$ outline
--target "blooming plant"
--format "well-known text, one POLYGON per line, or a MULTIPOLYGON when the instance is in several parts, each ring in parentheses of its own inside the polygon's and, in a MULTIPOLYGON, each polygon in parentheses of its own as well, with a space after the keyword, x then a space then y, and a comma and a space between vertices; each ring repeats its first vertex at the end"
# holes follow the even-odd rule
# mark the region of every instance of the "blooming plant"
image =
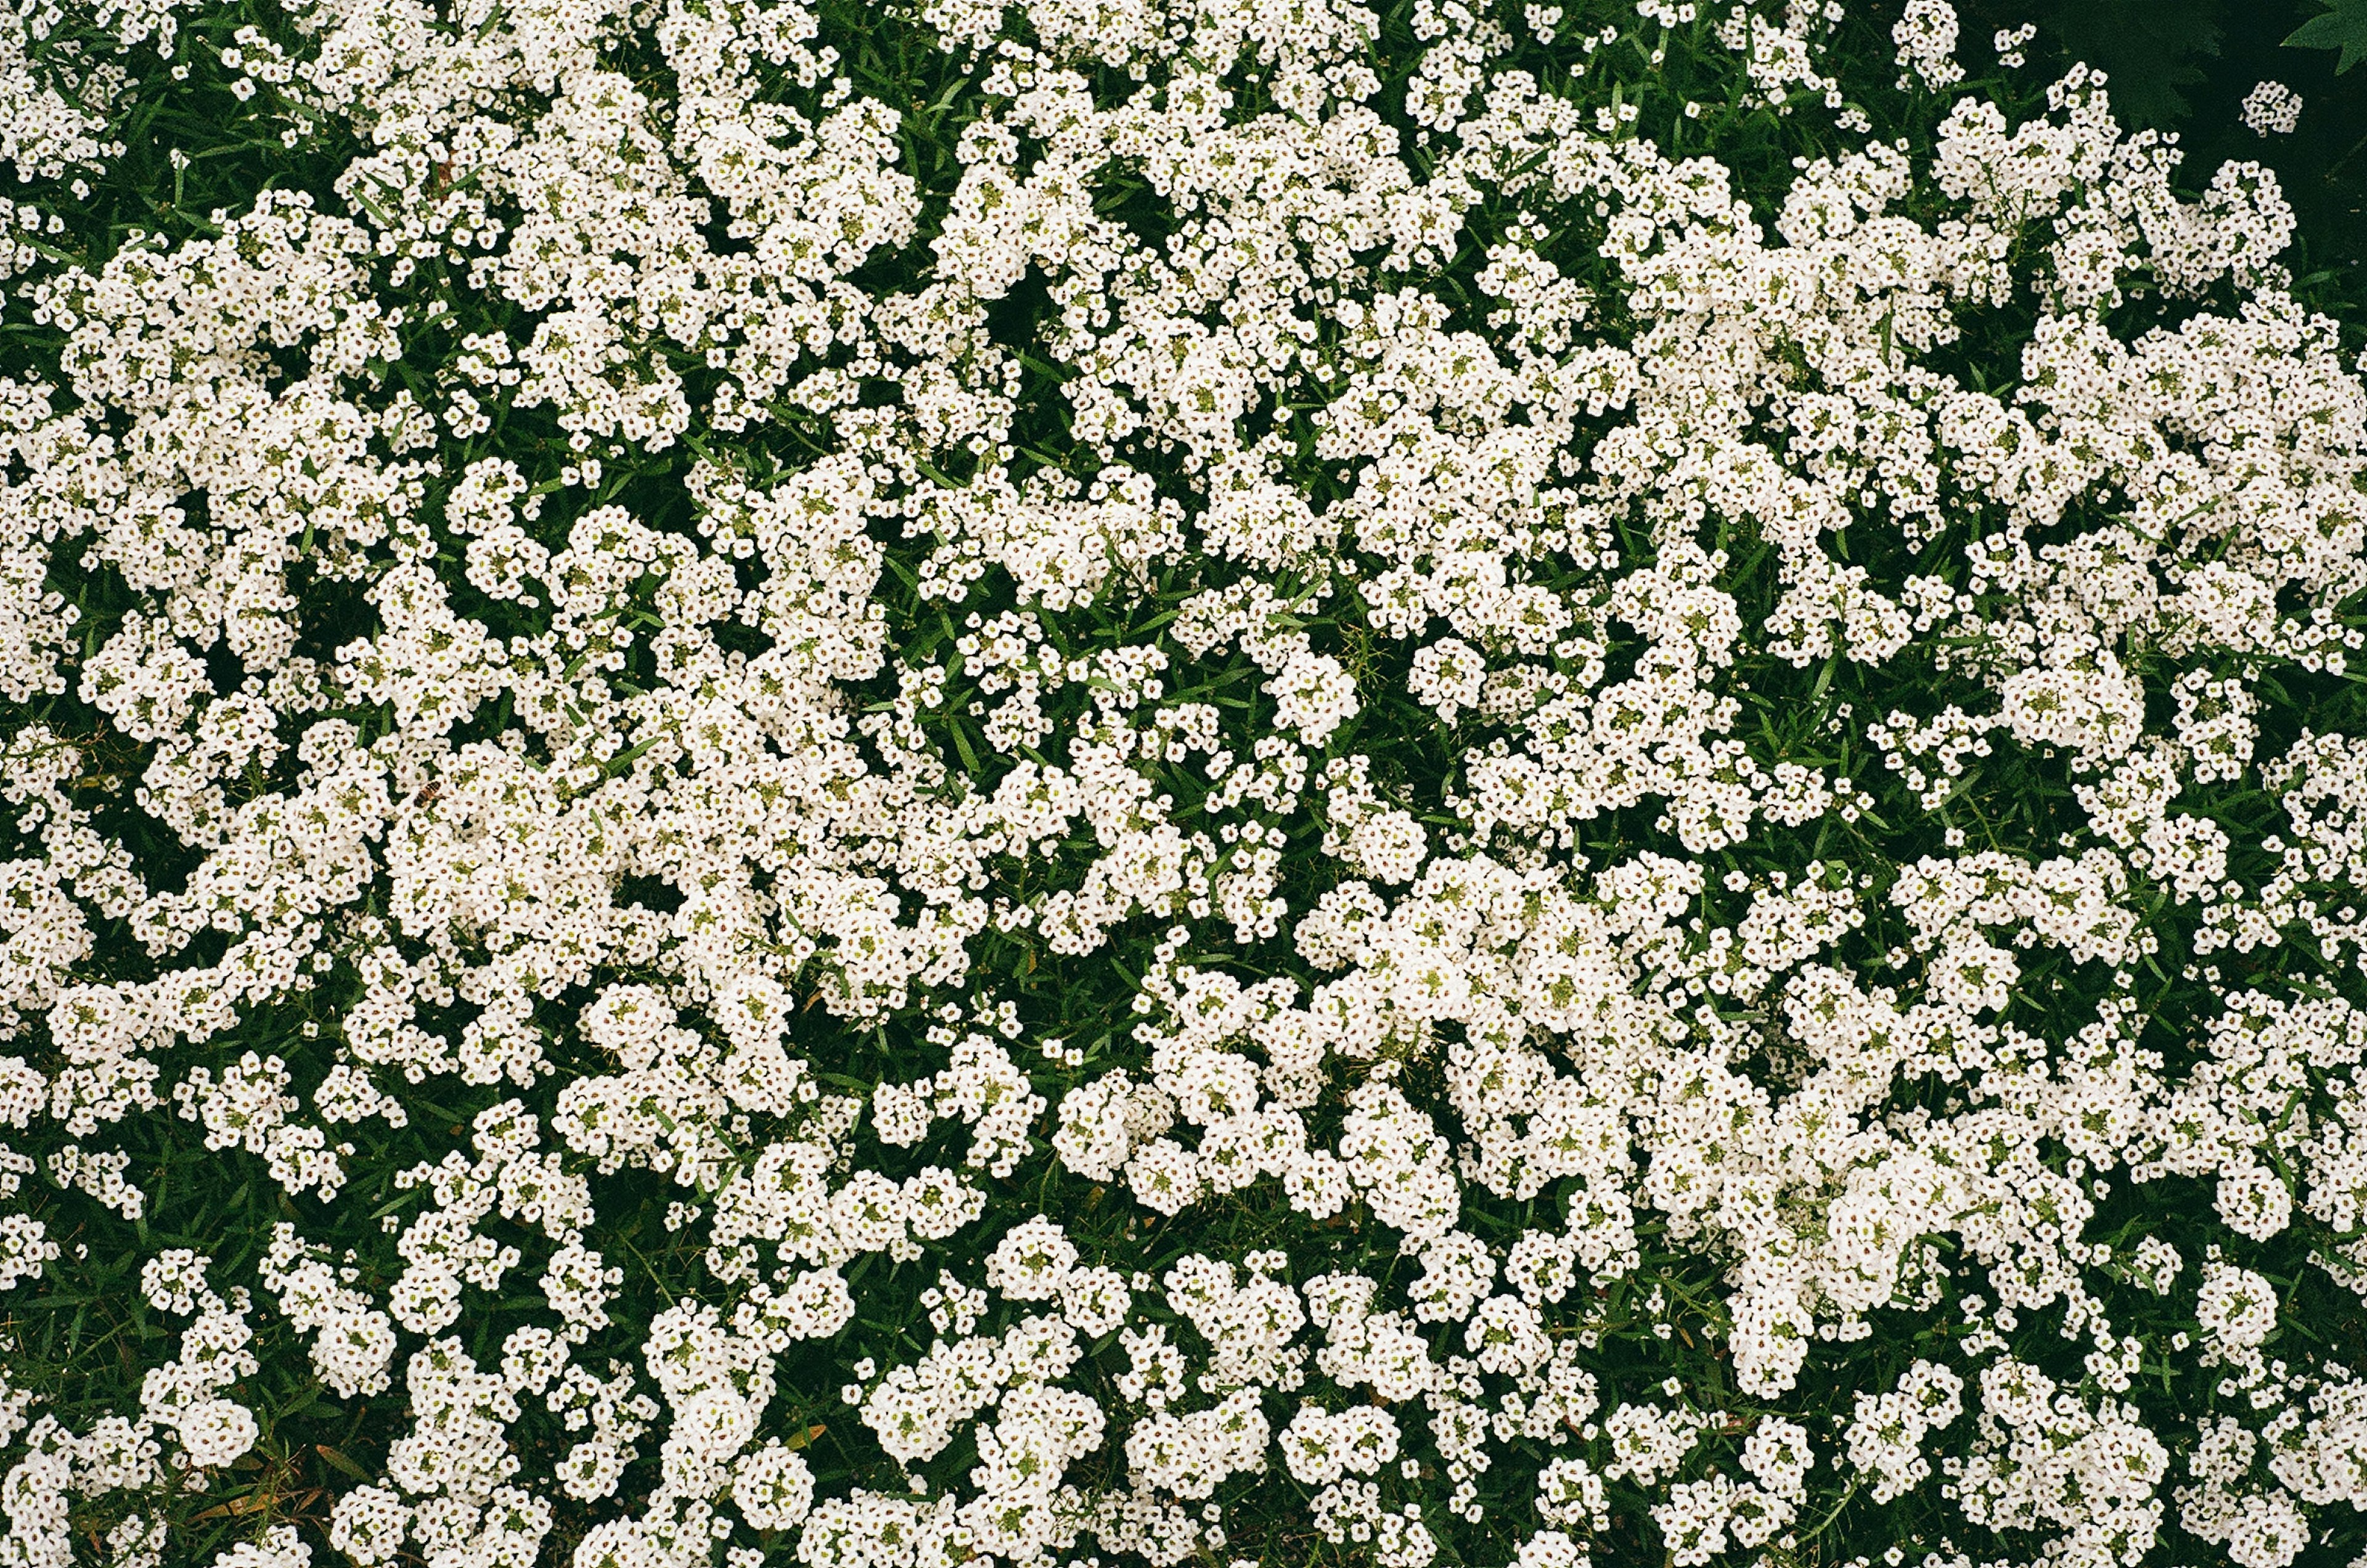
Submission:
POLYGON ((2367 1540, 2367 386, 2286 264, 2293 213, 2260 165, 2188 171, 2173 141, 2124 130, 2095 73, 2029 80, 2022 31, 1967 40, 1946 0, 1891 6, 1334 0, 30 0, 0 17, 0 1567, 721 1568, 1437 1565, 2351 1563, 2367 1540))

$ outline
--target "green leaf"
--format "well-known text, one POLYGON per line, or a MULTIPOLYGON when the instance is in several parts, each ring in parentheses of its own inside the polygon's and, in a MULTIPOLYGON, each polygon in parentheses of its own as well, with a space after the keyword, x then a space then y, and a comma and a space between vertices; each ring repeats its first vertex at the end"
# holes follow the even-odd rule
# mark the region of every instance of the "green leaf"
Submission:
POLYGON ((325 1444, 315 1444, 316 1452, 332 1467, 353 1478, 366 1482, 370 1479, 369 1473, 357 1461, 338 1450, 325 1444))
POLYGON ((2219 57, 2223 38, 2218 0, 2060 0, 2036 19, 2074 56, 2109 73, 2112 105, 2124 122, 2163 129, 2173 128, 2186 118, 2191 107, 2182 89, 2200 85, 2206 79, 2197 59, 2219 57))
POLYGON ((2286 47, 2339 50, 2336 71, 2341 74, 2367 57, 2367 0, 2330 0, 2330 9, 2305 23, 2283 40, 2286 47))

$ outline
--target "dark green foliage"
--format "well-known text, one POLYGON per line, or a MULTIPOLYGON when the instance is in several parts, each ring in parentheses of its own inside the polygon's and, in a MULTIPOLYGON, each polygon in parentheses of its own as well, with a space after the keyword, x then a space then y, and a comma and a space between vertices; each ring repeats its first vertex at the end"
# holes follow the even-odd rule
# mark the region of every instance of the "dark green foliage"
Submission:
POLYGON ((2367 6, 2357 0, 2327 0, 2330 8, 2305 23, 2284 40, 2288 47, 2340 51, 2336 68, 2338 74, 2347 73, 2353 65, 2367 58, 2367 6))
POLYGON ((2074 0, 2040 16, 2043 39, 2075 57, 2107 69, 2115 110, 2129 124, 2169 129, 2186 119, 2194 110, 2193 94, 2206 82, 2206 64, 2222 56, 2223 24, 2241 27, 2222 0, 2074 0))

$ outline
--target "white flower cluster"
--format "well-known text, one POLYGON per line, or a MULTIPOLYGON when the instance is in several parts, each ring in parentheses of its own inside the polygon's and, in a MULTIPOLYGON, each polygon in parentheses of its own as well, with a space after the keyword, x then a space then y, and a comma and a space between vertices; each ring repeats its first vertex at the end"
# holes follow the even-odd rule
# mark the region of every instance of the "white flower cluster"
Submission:
POLYGON ((2304 104, 2303 98, 2283 83, 2273 80, 2263 80, 2256 85, 2241 102, 2241 118, 2246 128, 2261 137, 2290 135, 2295 130, 2304 104))
MULTIPOLYGON (((72 1422, 0 1382, 0 1568, 67 1568, 84 1505, 109 1498, 108 1562, 155 1568, 185 1547, 164 1511, 272 1445, 259 1343, 384 1425, 307 1529, 269 1519, 219 1568, 300 1568, 319 1547, 365 1567, 640 1568, 1042 1568, 1340 1547, 1388 1567, 1801 1561, 1852 1499, 1929 1520, 1931 1563, 2103 1568, 2203 1546, 2273 1568, 2367 1512, 2367 1382, 2296 1336, 2293 1303, 2367 1299, 2367 746, 2346 729, 2367 577, 2367 391, 2279 261, 2294 220, 2268 170, 2232 163, 2185 197, 2174 145, 2124 130, 2084 67, 2021 116, 1967 94, 1948 0, 1884 13, 1920 141, 1879 140, 1829 51, 1840 5, 1370 8, 1353 0, 930 0, 848 24, 827 2, 293 0, 208 58, 286 143, 341 149, 334 175, 74 261, 8 207, 6 323, 47 356, 1 386, 0 1288, 28 1300, 114 1247, 179 1339, 126 1406, 72 1422), (1676 49, 1753 125, 1824 128, 1775 188, 1697 150, 1701 112, 1614 88, 1615 71, 1676 49), (147 1234, 193 1205, 174 1139, 269 1197, 264 1235, 205 1240, 255 1284, 147 1234), (871 89, 879 39, 943 73, 934 103, 871 89)), ((79 99, 33 72, 34 13, 0 17, 0 154, 45 201, 109 160, 120 62, 75 53, 79 99)), ((108 6, 91 26, 165 58, 201 6, 108 6)), ((2244 122, 2290 131, 2299 99, 2264 82, 2244 122)))

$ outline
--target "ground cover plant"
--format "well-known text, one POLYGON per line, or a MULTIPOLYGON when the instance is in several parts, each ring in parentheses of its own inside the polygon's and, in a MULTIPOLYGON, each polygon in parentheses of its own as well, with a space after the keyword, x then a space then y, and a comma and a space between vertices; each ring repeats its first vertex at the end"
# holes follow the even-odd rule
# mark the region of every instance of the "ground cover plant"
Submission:
MULTIPOLYGON (((2367 1556, 2367 404, 2350 274, 2311 268, 2276 174, 2122 122, 2108 77, 1948 6, 1306 0, 242 0, 20 3, 0 30, 0 1565, 1118 1568, 2352 1563, 2367 1556)), ((2315 110, 2266 84, 2242 111, 2263 156, 2315 110)))

